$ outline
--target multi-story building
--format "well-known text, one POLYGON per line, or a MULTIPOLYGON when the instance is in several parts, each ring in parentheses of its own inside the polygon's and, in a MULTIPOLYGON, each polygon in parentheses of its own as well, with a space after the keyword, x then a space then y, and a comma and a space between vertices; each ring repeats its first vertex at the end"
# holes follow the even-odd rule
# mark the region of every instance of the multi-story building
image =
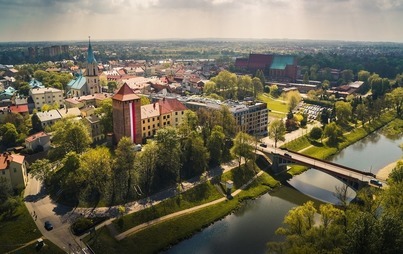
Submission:
POLYGON ((38 147, 42 147, 44 151, 46 151, 50 149, 50 143, 51 145, 50 139, 50 135, 45 132, 42 131, 34 134, 30 136, 25 139, 25 144, 27 149, 30 149, 34 151, 38 149, 38 147))
POLYGON ((141 113, 142 133, 142 137, 145 138, 153 137, 158 129, 163 127, 170 126, 177 127, 181 123, 184 112, 187 108, 179 101, 177 99, 169 98, 164 98, 155 103, 141 106, 141 113))
POLYGON ((233 115, 235 119, 237 126, 237 131, 242 131, 253 135, 266 136, 268 133, 267 126, 268 128, 268 113, 267 104, 262 102, 238 102, 228 101, 223 103, 203 98, 197 99, 191 99, 184 102, 186 107, 192 110, 197 110, 201 108, 207 108, 213 110, 220 110, 222 106, 227 106, 229 110, 233 115))
POLYGON ((103 131, 102 126, 100 122, 100 118, 96 115, 92 115, 85 117, 83 120, 85 125, 87 126, 92 139, 95 142, 100 141, 105 139, 105 136, 103 131))
POLYGON ((64 101, 63 92, 64 91, 54 88, 49 87, 47 88, 39 88, 31 89, 29 93, 33 100, 35 105, 36 110, 41 110, 42 106, 46 104, 51 105, 57 103, 60 105, 62 105, 64 101))
POLYGON ((27 167, 26 169, 25 157, 23 155, 7 153, 8 152, 0 154, 0 178, 5 178, 12 188, 17 189, 21 188, 25 188, 28 180, 27 167))
POLYGON ((114 137, 117 144, 123 136, 130 137, 133 143, 140 144, 142 143, 141 120, 141 106, 140 97, 135 94, 126 83, 125 83, 112 98, 113 114, 113 127, 114 137))
POLYGON ((56 121, 61 119, 62 118, 58 111, 56 110, 51 110, 44 112, 40 112, 36 113, 38 117, 40 122, 41 122, 42 128, 44 128, 47 126, 52 126, 56 121))

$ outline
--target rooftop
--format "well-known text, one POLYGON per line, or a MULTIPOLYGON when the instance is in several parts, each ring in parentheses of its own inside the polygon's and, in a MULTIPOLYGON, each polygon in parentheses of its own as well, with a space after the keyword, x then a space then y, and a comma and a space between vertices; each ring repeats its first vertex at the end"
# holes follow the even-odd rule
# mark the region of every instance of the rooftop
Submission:
POLYGON ((129 101, 133 100, 140 99, 140 97, 136 95, 128 85, 129 84, 125 83, 123 85, 116 94, 112 97, 114 101, 115 100, 124 101, 129 101))

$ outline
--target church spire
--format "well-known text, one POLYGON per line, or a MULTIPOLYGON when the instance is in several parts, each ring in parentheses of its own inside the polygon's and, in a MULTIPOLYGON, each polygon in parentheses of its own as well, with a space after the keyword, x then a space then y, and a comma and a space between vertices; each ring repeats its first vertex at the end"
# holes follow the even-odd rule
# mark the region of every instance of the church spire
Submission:
POLYGON ((96 63, 96 59, 95 59, 91 44, 90 37, 89 35, 89 44, 88 49, 87 62, 90 63, 96 63))

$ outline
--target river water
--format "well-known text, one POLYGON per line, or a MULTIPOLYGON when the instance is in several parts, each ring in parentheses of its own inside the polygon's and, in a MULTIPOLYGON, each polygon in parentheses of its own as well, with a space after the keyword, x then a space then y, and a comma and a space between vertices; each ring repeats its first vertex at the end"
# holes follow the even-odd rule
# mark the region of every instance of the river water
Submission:
MULTIPOLYGON (((301 205, 309 200, 338 203, 334 195, 335 186, 341 186, 342 182, 331 176, 314 169, 310 169, 305 172, 291 179, 288 183, 293 187, 283 186, 270 193, 263 195, 257 199, 244 202, 240 209, 229 215, 186 240, 174 246, 165 253, 169 254, 186 253, 208 254, 213 253, 252 253, 257 254, 266 252, 266 242, 282 240, 282 236, 275 235, 275 231, 281 224, 288 211, 294 207, 301 205)), ((382 167, 402 157, 402 150, 399 146, 403 141, 403 137, 393 140, 386 137, 379 131, 348 147, 329 160, 343 165, 376 174, 382 167)), ((349 189, 349 199, 353 198, 355 193, 349 189)))

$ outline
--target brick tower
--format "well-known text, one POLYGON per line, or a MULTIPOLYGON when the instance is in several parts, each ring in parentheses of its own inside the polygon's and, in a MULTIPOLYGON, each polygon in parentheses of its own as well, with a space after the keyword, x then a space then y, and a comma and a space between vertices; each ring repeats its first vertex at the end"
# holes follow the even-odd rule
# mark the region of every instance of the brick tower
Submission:
POLYGON ((141 106, 140 97, 135 94, 134 93, 129 86, 125 83, 119 90, 112 98, 113 102, 113 127, 114 137, 117 144, 122 137, 126 136, 131 138, 132 142, 138 144, 142 144, 141 127, 141 106))

